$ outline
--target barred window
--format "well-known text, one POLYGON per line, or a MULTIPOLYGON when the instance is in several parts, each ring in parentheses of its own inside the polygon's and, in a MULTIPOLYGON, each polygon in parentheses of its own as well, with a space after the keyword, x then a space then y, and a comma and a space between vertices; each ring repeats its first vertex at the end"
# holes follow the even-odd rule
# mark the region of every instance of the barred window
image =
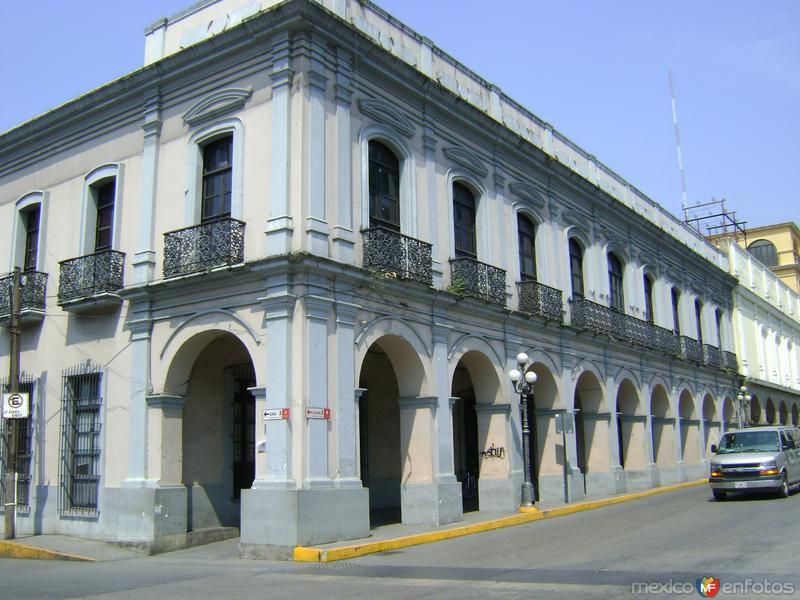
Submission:
POLYGON ((89 366, 71 370, 65 373, 63 379, 61 469, 59 507, 60 511, 93 511, 97 509, 100 474, 101 433, 101 372, 92 371, 89 366))
MULTIPOLYGON (((34 418, 34 384, 35 380, 31 377, 21 377, 18 391, 29 395, 30 418, 18 420, 17 437, 17 504, 24 507, 29 505, 30 499, 30 489, 32 466, 34 418)), ((5 493, 6 475, 10 466, 10 455, 7 451, 10 438, 10 419, 0 419, 0 497, 2 501, 0 507, 2 511, 6 501, 11 502, 13 498, 7 498, 5 493)), ((8 380, 4 378, 0 385, 5 394, 9 391, 8 380)))

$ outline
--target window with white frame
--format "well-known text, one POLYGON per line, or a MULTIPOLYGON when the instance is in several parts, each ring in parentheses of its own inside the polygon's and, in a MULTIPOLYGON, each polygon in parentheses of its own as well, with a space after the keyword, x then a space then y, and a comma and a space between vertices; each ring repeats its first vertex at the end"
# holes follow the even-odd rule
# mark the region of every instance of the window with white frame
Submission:
POLYGON ((226 135, 203 145, 202 195, 201 206, 201 222, 206 222, 231 216, 231 206, 233 175, 233 135, 226 135))
POLYGON ((703 305, 700 299, 695 299, 695 315, 697 335, 697 339, 701 345, 703 344, 702 321, 702 311, 703 305))
POLYGON ((645 312, 645 320, 650 323, 654 324, 653 286, 653 278, 648 274, 644 274, 644 294, 645 304, 644 308, 645 312))
POLYGON ((24 230, 24 249, 22 265, 23 271, 34 271, 37 269, 38 259, 39 235, 41 214, 40 204, 34 204, 23 211, 21 214, 24 230))
POLYGON ((396 231, 400 231, 400 163, 396 155, 387 146, 376 140, 370 140, 368 145, 369 173, 369 227, 385 227, 396 231))
POLYGON ((672 288, 671 293, 671 299, 673 319, 673 332, 677 335, 681 334, 679 314, 680 292, 676 288, 672 288))

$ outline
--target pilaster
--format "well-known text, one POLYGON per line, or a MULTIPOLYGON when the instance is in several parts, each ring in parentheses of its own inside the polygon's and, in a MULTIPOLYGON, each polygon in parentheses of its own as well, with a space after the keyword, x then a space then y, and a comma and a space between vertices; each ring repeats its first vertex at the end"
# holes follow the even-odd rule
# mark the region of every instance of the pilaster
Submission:
POLYGON ((330 256, 328 241, 330 230, 326 217, 325 185, 326 175, 325 103, 325 94, 327 82, 324 65, 325 55, 325 48, 314 39, 305 39, 309 46, 309 67, 306 78, 308 89, 308 109, 307 138, 305 146, 305 162, 308 202, 305 228, 308 248, 311 253, 320 256, 330 256))
POLYGON ((336 157, 336 211, 337 221, 333 230, 332 243, 333 258, 345 263, 353 264, 355 259, 355 235, 353 229, 352 166, 351 129, 351 111, 352 87, 351 83, 352 69, 352 54, 341 48, 336 48, 336 80, 335 89, 336 111, 335 115, 336 157))
POLYGON ((141 188, 139 206, 139 224, 137 246, 132 263, 133 269, 133 278, 135 283, 145 283, 153 280, 155 276, 156 259, 154 229, 157 194, 157 180, 160 139, 162 124, 160 112, 160 90, 156 87, 147 91, 144 102, 143 145, 142 153, 141 188))

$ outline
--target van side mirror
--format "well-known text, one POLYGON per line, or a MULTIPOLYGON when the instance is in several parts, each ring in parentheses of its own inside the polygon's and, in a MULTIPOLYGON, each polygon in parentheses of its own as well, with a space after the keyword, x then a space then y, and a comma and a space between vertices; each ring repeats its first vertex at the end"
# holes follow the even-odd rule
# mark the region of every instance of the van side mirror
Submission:
POLYGON ((718 448, 716 444, 712 444, 710 447, 711 452, 715 454, 717 453, 718 448))

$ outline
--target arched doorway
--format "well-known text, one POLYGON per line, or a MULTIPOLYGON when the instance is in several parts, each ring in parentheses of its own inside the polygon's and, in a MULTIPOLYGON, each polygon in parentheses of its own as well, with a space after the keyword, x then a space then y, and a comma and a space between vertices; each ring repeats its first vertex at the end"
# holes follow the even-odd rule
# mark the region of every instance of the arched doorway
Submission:
POLYGON ((736 414, 733 401, 730 397, 726 397, 723 401, 722 410, 722 433, 729 429, 738 427, 738 424, 736 420, 736 414))
MULTIPOLYGON (((568 465, 566 449, 562 434, 556 434, 556 415, 560 412, 555 409, 558 403, 558 389, 552 371, 543 363, 534 363, 530 369, 536 373, 537 380, 534 386, 533 406, 529 407, 530 428, 532 433, 530 442, 531 478, 535 488, 536 500, 563 500, 566 496, 566 469, 568 465)), ((572 414, 568 414, 568 419, 572 419, 572 414)))
POLYGON ((360 468, 362 485, 369 490, 370 527, 379 525, 401 521, 401 474, 402 466, 400 444, 400 416, 398 382, 391 361, 379 343, 375 343, 369 349, 362 364, 359 387, 366 390, 359 400, 360 468))
POLYGON ((653 449, 654 460, 659 469, 661 483, 673 482, 677 480, 677 474, 674 470, 675 462, 675 420, 672 413, 667 392, 663 386, 656 384, 651 395, 651 402, 653 449))
POLYGON ((618 440, 619 464, 633 480, 634 472, 646 469, 648 460, 645 441, 646 435, 646 418, 642 412, 638 394, 634 385, 630 380, 624 379, 618 388, 616 405, 618 440))
POLYGON ((743 419, 745 423, 754 424, 762 424, 762 417, 761 404, 759 398, 754 395, 752 395, 750 403, 750 411, 749 420, 747 414, 743 415, 743 419))
POLYGON ((395 522, 429 522, 428 511, 418 509, 421 501, 407 498, 408 488, 420 484, 431 486, 433 479, 433 466, 431 452, 433 437, 433 407, 429 400, 419 396, 425 380, 424 370, 419 357, 412 345, 399 335, 390 334, 380 337, 369 345, 363 357, 359 373, 359 386, 363 392, 359 401, 359 441, 360 473, 363 486, 368 489, 371 526, 395 522))
POLYGON ((718 441, 721 434, 721 424, 717 419, 716 407, 713 399, 710 394, 706 394, 703 401, 702 416, 703 414, 704 457, 709 457, 711 453, 710 446, 718 441))
POLYGON ((797 403, 793 403, 792 405, 791 412, 791 421, 792 425, 797 426, 798 424, 798 407, 797 403))
POLYGON ((765 418, 766 423, 772 425, 776 424, 776 413, 775 406, 773 400, 769 398, 766 403, 765 418))
POLYGON ((586 371, 578 378, 574 398, 574 408, 576 412, 576 423, 575 427, 577 463, 579 469, 583 474, 585 493, 589 494, 594 491, 609 492, 602 485, 602 481, 607 479, 610 472, 609 447, 609 434, 608 413, 602 413, 603 401, 603 393, 598 379, 592 372, 586 371))
POLYGON ((461 360, 455 369, 452 382, 451 396, 456 399, 453 405, 453 435, 454 469, 457 480, 461 483, 462 501, 462 509, 464 513, 479 510, 479 494, 478 485, 480 465, 479 460, 478 419, 477 417, 475 391, 469 371, 461 360))
POLYGON ((680 395, 679 400, 679 413, 681 432, 681 454, 684 465, 696 465, 699 461, 699 437, 698 433, 699 425, 692 396, 688 390, 683 390, 680 395))
MULTIPOLYGON (((244 345, 232 334, 212 330, 196 336, 185 343, 173 361, 174 366, 184 361, 191 365, 188 380, 185 384, 182 433, 182 480, 188 488, 187 529, 192 530, 220 527, 238 527, 240 523, 240 509, 241 490, 251 488, 255 475, 255 401, 249 389, 255 386, 256 380, 252 361, 244 345)), ((170 369, 167 385, 174 381, 180 369, 170 369)))
POLYGON ((788 424, 788 409, 785 401, 781 401, 779 407, 779 424, 784 425, 788 424))

